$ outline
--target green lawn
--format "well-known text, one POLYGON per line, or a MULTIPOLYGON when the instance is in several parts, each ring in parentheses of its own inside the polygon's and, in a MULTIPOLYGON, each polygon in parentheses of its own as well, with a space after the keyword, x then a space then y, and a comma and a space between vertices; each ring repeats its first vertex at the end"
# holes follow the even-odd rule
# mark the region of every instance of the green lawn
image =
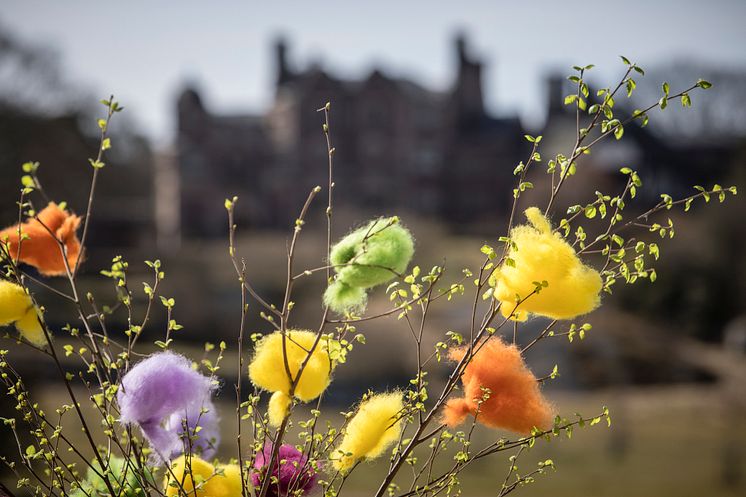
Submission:
MULTIPOLYGON (((724 399, 721 388, 713 386, 682 386, 631 389, 572 394, 554 392, 549 395, 566 417, 577 411, 589 416, 599 413, 603 404, 610 406, 613 422, 610 430, 604 423, 574 431, 572 439, 556 438, 550 442, 540 441, 518 461, 519 470, 525 474, 535 468, 538 461, 550 458, 555 462, 556 471, 539 477, 534 484, 519 489, 512 495, 559 497, 673 497, 746 496, 746 421, 741 398, 724 399), (723 477, 729 470, 733 483, 730 487, 726 485, 723 477)), ((463 474, 463 495, 469 497, 495 497, 507 472, 509 451, 489 459, 477 462, 463 474)), ((370 497, 385 468, 381 462, 362 464, 347 483, 344 495, 350 497, 370 497)), ((225 395, 220 395, 224 432, 221 447, 221 458, 235 456, 233 437, 235 413, 227 386, 225 395)), ((42 403, 47 408, 64 401, 61 390, 48 388, 37 392, 45 398, 42 403)), ((507 434, 479 428, 474 438, 476 447, 507 434)), ((411 473, 404 469, 399 484, 408 489, 411 473)), ((76 432, 74 416, 67 415, 69 433, 76 432)), ((445 459, 439 469, 445 468, 449 461, 445 459)), ((326 412, 337 412, 341 408, 330 408, 326 412)))
MULTIPOLYGON (((549 442, 538 442, 532 450, 524 453, 518 461, 519 471, 526 473, 535 468, 537 461, 552 458, 557 471, 538 477, 534 484, 517 489, 512 495, 560 497, 665 497, 746 496, 746 422, 742 412, 728 412, 716 389, 704 387, 679 387, 577 395, 565 395, 555 398, 561 411, 571 406, 587 415, 595 414, 605 402, 611 409, 613 422, 611 430, 603 423, 574 432, 571 440, 556 438, 549 442), (740 480, 729 487, 723 480, 726 469, 726 455, 731 474, 740 476, 740 480)), ((509 451, 490 459, 475 463, 462 477, 464 496, 474 497, 496 496, 507 472, 509 451)), ((359 467, 360 472, 347 483, 350 495, 357 497, 369 496, 370 483, 385 469, 381 464, 359 467)), ((491 439, 500 434, 481 429, 476 438, 491 439)))

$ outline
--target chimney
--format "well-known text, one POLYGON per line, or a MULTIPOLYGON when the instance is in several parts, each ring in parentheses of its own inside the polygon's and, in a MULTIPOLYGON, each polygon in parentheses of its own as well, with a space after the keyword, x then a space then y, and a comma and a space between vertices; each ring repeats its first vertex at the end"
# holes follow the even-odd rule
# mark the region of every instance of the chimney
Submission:
POLYGON ((284 37, 281 37, 276 40, 274 45, 276 70, 276 83, 278 86, 287 82, 292 78, 292 74, 289 68, 287 58, 287 52, 288 48, 287 43, 284 37))
POLYGON ((468 59, 467 52, 467 43, 466 36, 463 32, 459 32, 456 36, 454 42, 456 49, 459 67, 463 66, 468 59))
POLYGON ((200 134, 206 122, 208 114, 202 102, 199 92, 192 86, 188 86, 182 92, 177 101, 177 130, 179 135, 193 133, 200 134))
POLYGON ((456 121, 459 125, 469 127, 478 123, 485 115, 481 78, 482 68, 482 62, 469 56, 466 36, 460 32, 456 37, 454 43, 457 59, 457 77, 452 92, 452 103, 456 121))

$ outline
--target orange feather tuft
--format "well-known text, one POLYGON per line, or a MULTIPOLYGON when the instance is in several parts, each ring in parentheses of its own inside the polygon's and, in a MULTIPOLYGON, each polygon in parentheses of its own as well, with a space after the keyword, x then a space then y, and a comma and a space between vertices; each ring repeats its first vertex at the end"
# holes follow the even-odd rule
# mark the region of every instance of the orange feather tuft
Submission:
MULTIPOLYGON (((488 341, 474 356, 465 369, 462 378, 464 397, 449 400, 444 409, 443 420, 448 426, 453 427, 463 422, 468 414, 475 415, 479 407, 477 420, 488 427, 501 428, 528 435, 534 427, 545 429, 551 426, 553 414, 551 405, 546 401, 540 391, 538 381, 525 364, 518 348, 514 345, 508 345, 499 339, 493 338, 488 341), (482 387, 490 390, 488 399, 478 405, 484 394, 482 387)), ((465 347, 450 351, 450 358, 455 361, 461 360, 466 353, 465 347)))
POLYGON ((80 217, 71 214, 52 202, 34 218, 30 218, 20 226, 21 234, 26 236, 19 245, 19 226, 15 225, 0 231, 0 244, 4 245, 12 258, 35 267, 45 276, 57 276, 66 274, 65 259, 61 252, 58 240, 64 244, 67 262, 71 271, 76 267, 80 253, 80 243, 76 235, 76 231, 80 224, 80 217))

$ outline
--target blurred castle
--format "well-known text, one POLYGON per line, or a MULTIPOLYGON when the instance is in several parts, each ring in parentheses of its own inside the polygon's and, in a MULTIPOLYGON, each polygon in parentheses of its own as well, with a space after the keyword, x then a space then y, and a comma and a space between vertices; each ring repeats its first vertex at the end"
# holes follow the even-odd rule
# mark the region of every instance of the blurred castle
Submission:
MULTIPOLYGON (((310 189, 327 182, 326 145, 321 129, 322 117, 316 110, 331 98, 331 132, 336 151, 335 157, 336 201, 347 207, 355 206, 379 214, 408 210, 443 221, 453 227, 493 225, 509 206, 510 196, 497 194, 511 189, 513 168, 531 151, 518 116, 491 116, 485 109, 482 84, 483 63, 471 53, 463 36, 455 38, 456 73, 449 91, 435 92, 409 80, 396 78, 375 69, 364 80, 341 80, 314 65, 300 72, 289 63, 287 44, 281 40, 274 45, 276 89, 274 101, 266 114, 217 115, 208 111, 196 89, 188 88, 178 98, 178 122, 176 156, 163 162, 160 200, 159 232, 176 239, 224 236, 226 228, 221 198, 237 195, 242 199, 236 220, 244 227, 290 227, 310 189)), ((734 140, 713 140, 722 134, 708 133, 709 124, 690 131, 677 129, 671 134, 680 140, 650 132, 635 122, 625 127, 625 139, 600 142, 583 162, 592 172, 585 181, 612 188, 618 178, 613 174, 623 165, 630 165, 642 173, 649 188, 643 193, 657 199, 661 191, 682 195, 694 184, 722 178, 732 163, 734 140)), ((547 115, 543 129, 542 156, 553 157, 575 141, 575 111, 563 103, 564 95, 573 91, 563 77, 548 79, 547 115)), ((686 123, 704 117, 686 109, 686 123)), ((665 112, 681 119, 672 108, 665 112)), ((625 110, 619 106, 618 113, 623 118, 625 110)), ((656 131, 662 128, 656 115, 656 131)))
POLYGON ((276 86, 275 101, 266 115, 211 115, 194 89, 186 89, 178 99, 178 129, 177 158, 181 187, 181 234, 186 237, 220 236, 225 230, 221 198, 237 194, 241 199, 240 221, 244 226, 281 227, 291 225, 309 191, 316 185, 325 185, 327 176, 326 146, 321 127, 323 116, 315 111, 331 98, 331 132, 335 147, 335 178, 342 187, 335 190, 336 201, 383 213, 404 208, 454 224, 475 220, 479 215, 492 214, 506 208, 505 196, 494 194, 511 176, 513 168, 529 152, 518 116, 493 117, 485 110, 481 80, 483 63, 470 54, 463 36, 455 40, 457 71, 450 91, 434 92, 408 80, 391 77, 376 69, 360 81, 343 81, 316 67, 297 72, 288 61, 287 46, 283 40, 275 44, 276 86))
MULTIPOLYGON (((195 89, 185 89, 177 99, 178 123, 175 151, 152 154, 144 139, 125 129, 118 129, 107 174, 102 178, 95 222, 102 222, 91 241, 94 245, 145 247, 156 238, 162 248, 175 248, 181 238, 212 238, 224 236, 227 226, 221 199, 234 195, 241 197, 236 219, 243 228, 284 228, 291 226, 311 188, 327 183, 327 155, 318 108, 331 99, 331 132, 335 147, 336 205, 348 211, 352 206, 374 214, 411 211, 457 228, 482 229, 494 225, 509 207, 512 170, 531 151, 518 116, 493 116, 485 109, 482 82, 483 63, 472 54, 463 36, 454 40, 455 75, 449 90, 438 92, 375 69, 363 80, 340 80, 315 65, 299 71, 290 62, 285 41, 275 43, 275 98, 266 114, 218 115, 210 112, 195 89)), ((698 102, 693 109, 669 109, 654 116, 653 132, 634 123, 625 127, 625 140, 600 142, 582 162, 587 172, 575 187, 613 191, 619 166, 628 165, 640 171, 648 187, 641 193, 656 198, 661 191, 684 195, 692 185, 726 180, 746 129, 746 113, 728 104, 746 83, 742 72, 713 75, 719 92, 693 96, 698 102)), ((32 51, 0 34, 0 67, 11 66, 0 74, 0 170, 4 178, 20 177, 20 164, 27 160, 41 160, 43 180, 67 178, 56 185, 55 198, 68 200, 75 210, 85 207, 90 170, 81 166, 96 146, 95 132, 82 126, 93 112, 78 105, 71 89, 58 96, 64 87, 47 54, 32 51), (36 80, 52 98, 43 102, 23 81, 36 80), (55 113, 46 109, 53 102, 70 102, 70 109, 55 113), (15 67, 30 67, 20 74, 12 72, 15 67), (37 62, 22 65, 16 59, 37 62)), ((564 78, 549 78, 546 121, 542 129, 542 156, 551 158, 575 141, 575 111, 563 103, 564 95, 572 91, 564 78)), ((662 71, 682 83, 702 74, 700 69, 676 67, 662 71)), ((18 195, 17 181, 2 181, 0 191, 6 198, 18 195)), ((3 226, 18 218, 14 206, 0 213, 3 226)), ((643 95, 642 102, 656 101, 657 95, 643 95)), ((542 187, 546 181, 535 181, 538 196, 542 187)))

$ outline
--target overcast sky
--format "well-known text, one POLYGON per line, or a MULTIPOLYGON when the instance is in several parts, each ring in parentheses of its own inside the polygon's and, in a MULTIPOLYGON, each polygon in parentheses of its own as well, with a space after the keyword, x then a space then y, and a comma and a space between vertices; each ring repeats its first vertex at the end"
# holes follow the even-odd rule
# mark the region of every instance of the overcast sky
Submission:
POLYGON ((175 96, 187 80, 198 84, 210 109, 222 112, 262 111, 272 99, 271 42, 281 32, 291 40, 291 61, 302 66, 314 61, 344 77, 366 75, 374 65, 398 76, 408 76, 433 89, 446 89, 453 75, 452 35, 461 28, 467 32, 474 50, 486 60, 485 90, 488 107, 497 113, 518 112, 531 125, 541 118, 543 107, 543 77, 552 69, 564 70, 574 64, 596 63, 600 75, 614 77, 620 69, 618 54, 625 54, 645 67, 685 56, 717 66, 746 67, 746 0, 627 0, 620 2, 561 0, 465 0, 455 1, 393 0, 240 1, 236 0, 130 0, 117 2, 94 0, 0 0, 0 22, 24 41, 52 45, 59 52, 67 79, 101 96, 114 93, 143 131, 164 145, 173 137, 175 96))

